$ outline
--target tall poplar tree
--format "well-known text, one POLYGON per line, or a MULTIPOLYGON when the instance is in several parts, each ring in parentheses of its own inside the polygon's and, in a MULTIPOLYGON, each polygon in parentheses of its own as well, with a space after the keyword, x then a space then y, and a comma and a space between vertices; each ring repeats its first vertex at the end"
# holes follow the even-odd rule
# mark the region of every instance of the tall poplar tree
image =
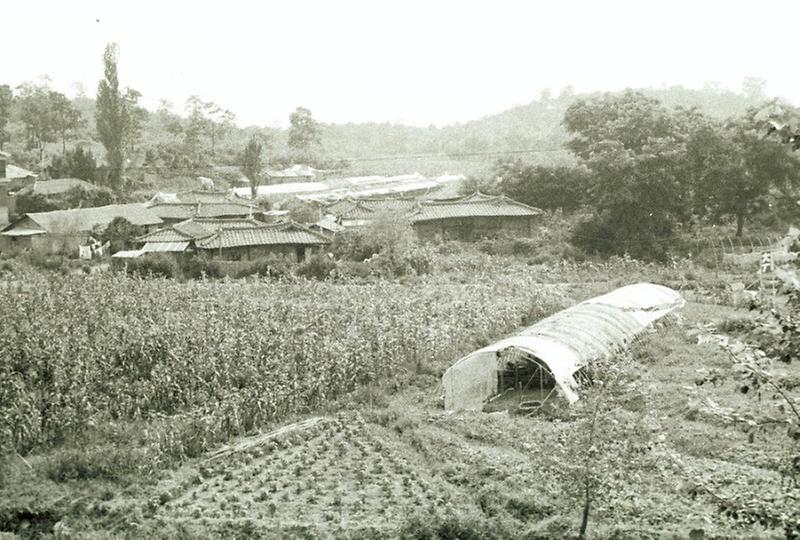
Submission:
POLYGON ((129 116, 127 101, 120 91, 118 77, 117 62, 118 48, 116 44, 111 43, 106 46, 103 60, 104 66, 104 78, 99 82, 98 87, 96 106, 96 122, 98 135, 106 150, 106 160, 109 168, 108 183, 113 189, 119 191, 122 187, 122 175, 124 171, 124 148, 125 136, 128 130, 129 116))

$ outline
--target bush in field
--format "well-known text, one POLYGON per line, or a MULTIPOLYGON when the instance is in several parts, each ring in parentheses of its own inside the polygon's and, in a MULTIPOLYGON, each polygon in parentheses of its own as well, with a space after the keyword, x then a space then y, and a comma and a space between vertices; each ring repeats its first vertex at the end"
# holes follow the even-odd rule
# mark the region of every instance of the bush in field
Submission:
POLYGON ((177 261, 172 255, 146 255, 141 257, 132 259, 126 259, 115 264, 122 266, 126 272, 132 275, 143 277, 162 277, 173 278, 179 275, 180 269, 177 261))
POLYGON ((323 280, 329 277, 336 268, 336 263, 330 258, 324 254, 316 254, 300 264, 297 268, 295 272, 298 276, 319 280, 323 280))
POLYGON ((132 224, 124 218, 116 217, 95 236, 103 243, 109 242, 112 254, 118 251, 133 248, 133 241, 144 234, 145 230, 143 227, 132 224))
POLYGON ((137 468, 141 465, 141 456, 134 455, 132 451, 122 451, 111 448, 101 448, 103 449, 88 451, 84 449, 63 449, 49 458, 44 465, 44 473, 51 480, 58 482, 98 478, 107 479, 117 479, 126 474, 135 473, 137 468))
POLYGON ((448 540, 452 539, 469 540, 492 540, 509 539, 515 537, 514 531, 507 529, 495 520, 490 521, 481 517, 463 514, 432 515, 418 514, 407 518, 398 531, 398 537, 404 540, 448 540))
POLYGON ((333 253, 339 259, 356 262, 368 262, 375 274, 385 277, 400 276, 412 274, 426 274, 432 272, 435 253, 432 248, 419 243, 406 217, 399 214, 387 212, 379 216, 368 225, 362 228, 337 235, 331 247, 333 253))
POLYGON ((22 254, 21 259, 32 266, 44 270, 66 272, 70 263, 70 259, 62 254, 50 254, 34 250, 26 253, 22 254))
POLYGON ((498 238, 481 240, 477 245, 478 250, 489 255, 503 255, 507 256, 518 255, 531 255, 535 254, 541 242, 531 238, 510 237, 505 236, 498 238))
POLYGON ((220 272, 220 267, 212 260, 204 257, 187 254, 177 258, 176 261, 179 268, 180 275, 186 279, 200 279, 204 277, 211 278, 216 278, 223 277, 224 274, 220 272))
POLYGON ((641 403, 644 399, 643 390, 635 375, 637 370, 627 354, 615 358, 595 361, 589 374, 592 383, 583 388, 581 398, 569 411, 573 418, 568 430, 547 443, 555 445, 545 453, 553 462, 553 468, 566 494, 580 511, 581 521, 578 531, 578 539, 586 538, 592 512, 602 503, 614 507, 616 497, 624 498, 621 487, 626 484, 628 477, 635 477, 638 473, 635 469, 651 445, 651 430, 641 414, 641 403))
POLYGON ((627 254, 638 259, 664 261, 668 259, 668 251, 674 241, 672 224, 664 220, 647 220, 633 211, 626 213, 592 217, 576 225, 571 235, 570 241, 573 245, 587 253, 607 256, 615 254, 627 254), (637 234, 631 234, 631 229, 637 234))

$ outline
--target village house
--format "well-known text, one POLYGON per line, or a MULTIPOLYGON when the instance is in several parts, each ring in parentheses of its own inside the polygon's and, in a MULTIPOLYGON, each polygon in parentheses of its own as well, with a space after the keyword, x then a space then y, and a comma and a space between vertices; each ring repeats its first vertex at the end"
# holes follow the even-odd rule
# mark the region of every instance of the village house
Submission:
POLYGON ((151 253, 189 253, 198 251, 194 243, 198 240, 207 238, 224 228, 248 228, 258 227, 264 224, 248 217, 239 219, 197 218, 188 219, 151 232, 136 239, 136 243, 141 245, 140 254, 151 253))
POLYGON ((9 154, 0 151, 0 226, 9 222, 9 216, 14 214, 15 208, 13 193, 35 182, 37 175, 32 172, 15 166, 8 163, 9 154))
POLYGON ((179 223, 194 218, 247 218, 254 217, 260 219, 264 218, 261 208, 223 191, 208 191, 196 190, 175 193, 159 192, 144 204, 167 224, 179 223))
POLYGON ((28 170, 9 163, 10 154, 4 152, 0 152, 0 181, 8 183, 8 191, 12 193, 34 183, 38 175, 28 170))
POLYGON ((512 236, 531 237, 535 230, 535 225, 543 211, 513 200, 503 195, 491 196, 476 192, 475 194, 455 199, 424 201, 409 216, 412 225, 420 239, 459 240, 467 241, 506 234, 512 236))
POLYGON ((131 204, 119 204, 96 207, 33 213, 26 214, 20 219, 0 230, 0 250, 12 250, 27 249, 44 253, 78 252, 78 247, 87 244, 93 231, 105 227, 116 218, 122 218, 134 225, 153 230, 164 222, 141 203, 131 204))
POLYGON ((171 224, 178 223, 195 217, 202 218, 243 218, 261 216, 262 212, 258 206, 231 201, 221 202, 205 202, 200 201, 193 203, 160 203, 148 205, 149 210, 160 218, 166 223, 171 224))
POLYGON ((198 253, 225 260, 246 260, 275 255, 301 261, 330 242, 326 237, 294 222, 289 221, 267 224, 251 218, 237 219, 223 219, 193 218, 147 234, 137 239, 142 246, 140 250, 141 254, 152 253, 198 253))
POLYGON ((386 198, 362 199, 346 198, 326 206, 322 209, 323 217, 316 225, 322 229, 332 221, 345 229, 351 229, 366 226, 381 215, 390 214, 397 214, 408 215, 420 204, 413 199, 403 198, 386 198))
POLYGON ((502 234, 525 237, 531 236, 542 211, 504 196, 493 196, 476 193, 465 197, 436 200, 418 200, 406 198, 357 199, 349 198, 328 205, 322 210, 323 216, 314 226, 321 230, 330 233, 367 226, 382 215, 395 215, 408 219, 420 239, 459 240, 473 240, 486 237, 495 237, 502 234))

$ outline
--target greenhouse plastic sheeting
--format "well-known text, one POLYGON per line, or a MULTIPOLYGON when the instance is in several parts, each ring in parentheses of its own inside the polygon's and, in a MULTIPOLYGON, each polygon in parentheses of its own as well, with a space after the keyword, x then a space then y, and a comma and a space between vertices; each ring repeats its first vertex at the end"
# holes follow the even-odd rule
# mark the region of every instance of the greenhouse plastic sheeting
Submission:
POLYGON ((443 374, 446 410, 481 410, 486 400, 497 393, 498 352, 508 348, 516 348, 537 358, 546 364, 562 393, 570 403, 578 401, 577 384, 573 377, 576 371, 595 359, 611 356, 654 321, 683 306, 685 302, 677 292, 659 285, 643 283, 624 287, 581 303, 548 317, 508 338, 499 341, 463 357, 443 374))
POLYGON ((648 325, 675 309, 683 306, 685 302, 677 292, 667 287, 651 284, 636 284, 620 288, 601 296, 588 300, 583 303, 602 304, 619 308, 627 312, 643 324, 648 325))

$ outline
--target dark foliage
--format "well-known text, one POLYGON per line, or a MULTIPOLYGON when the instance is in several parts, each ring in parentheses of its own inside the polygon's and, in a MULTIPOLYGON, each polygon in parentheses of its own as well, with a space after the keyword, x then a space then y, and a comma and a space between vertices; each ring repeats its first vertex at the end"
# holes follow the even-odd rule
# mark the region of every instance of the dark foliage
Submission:
POLYGON ((50 167, 50 176, 53 178, 78 178, 93 183, 97 182, 97 164, 95 159, 91 152, 81 147, 77 147, 72 150, 68 150, 65 154, 55 157, 50 167))
POLYGON ((111 251, 114 252, 133 248, 135 239, 143 235, 146 231, 143 227, 134 225, 123 218, 117 217, 108 224, 103 230, 99 237, 102 242, 110 242, 111 251))
POLYGON ((562 209, 566 211, 572 211, 580 207, 587 202, 590 188, 590 171, 584 167, 576 166, 559 166, 551 167, 527 165, 519 159, 500 160, 496 166, 496 174, 499 180, 499 190, 511 198, 532 206, 548 210, 562 209))

